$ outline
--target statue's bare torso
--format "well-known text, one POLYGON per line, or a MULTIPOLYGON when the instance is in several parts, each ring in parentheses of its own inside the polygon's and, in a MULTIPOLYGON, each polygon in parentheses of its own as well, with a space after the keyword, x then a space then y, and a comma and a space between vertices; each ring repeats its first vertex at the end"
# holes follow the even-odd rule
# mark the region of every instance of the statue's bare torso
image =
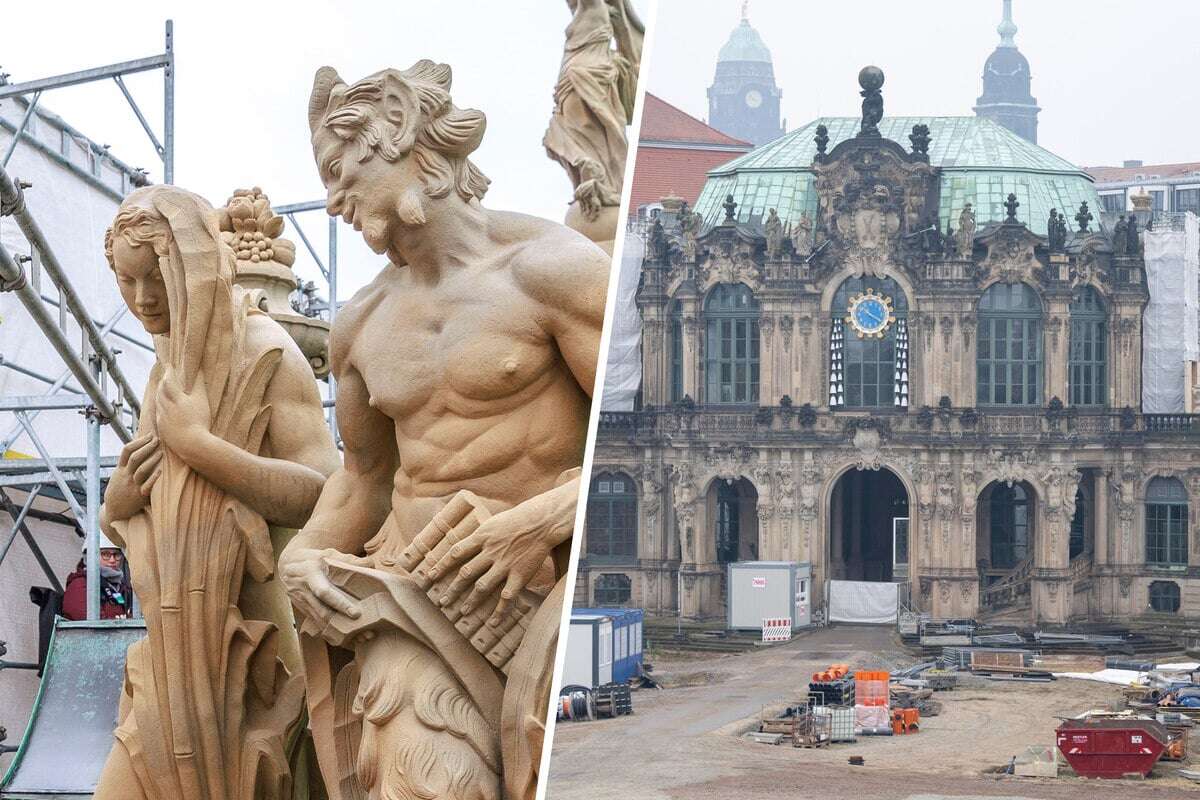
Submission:
POLYGON ((586 430, 592 374, 575 375, 554 336, 568 310, 552 306, 559 295, 571 293, 596 305, 594 327, 576 338, 592 338, 590 350, 596 353, 606 274, 596 275, 595 248, 559 226, 521 215, 488 212, 493 248, 482 257, 428 279, 417 268, 388 266, 340 312, 334 334, 334 358, 343 398, 350 391, 353 404, 339 411, 363 416, 370 433, 352 446, 369 450, 389 450, 399 464, 393 480, 392 517, 405 540, 415 534, 456 490, 469 489, 502 510, 551 488, 561 472, 579 465, 586 430), (569 263, 582 252, 592 257, 591 263, 569 263), (391 437, 379 438, 383 426, 391 427, 391 437))

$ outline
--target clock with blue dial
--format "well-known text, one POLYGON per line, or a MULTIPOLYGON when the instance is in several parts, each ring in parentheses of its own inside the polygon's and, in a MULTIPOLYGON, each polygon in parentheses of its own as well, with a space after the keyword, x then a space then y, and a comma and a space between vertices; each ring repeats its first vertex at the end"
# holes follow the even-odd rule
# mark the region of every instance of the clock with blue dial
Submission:
POLYGON ((868 289, 865 293, 858 294, 851 297, 845 321, 852 327, 860 338, 873 337, 882 338, 891 324, 895 322, 892 299, 868 289))

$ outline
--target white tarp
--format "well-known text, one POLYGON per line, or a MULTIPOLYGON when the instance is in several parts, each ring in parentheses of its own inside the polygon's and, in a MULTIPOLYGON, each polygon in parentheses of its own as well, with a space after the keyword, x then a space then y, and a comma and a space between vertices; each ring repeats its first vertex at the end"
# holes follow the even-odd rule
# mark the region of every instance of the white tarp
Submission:
MULTIPOLYGON (((82 179, 33 146, 23 143, 18 146, 7 168, 10 177, 34 184, 25 191, 26 202, 63 269, 100 328, 125 306, 104 255, 104 233, 115 215, 120 199, 82 179)), ((0 293, 0 354, 6 364, 33 370, 55 380, 67 367, 14 293, 0 293)), ((83 418, 75 411, 49 411, 38 414, 33 424, 38 435, 53 457, 83 457, 86 452, 86 428, 83 418)), ((111 335, 105 338, 111 347, 120 350, 119 364, 139 398, 154 360, 153 352, 111 335)), ((0 368, 0 396, 41 395, 49 388, 47 384, 11 368, 0 368)), ((29 256, 32 250, 12 216, 0 218, 0 245, 15 255, 29 256)), ((150 339, 132 313, 124 312, 115 329, 149 345, 150 339)), ((39 141, 57 148, 61 146, 61 129, 44 120, 32 131, 39 141)), ((0 101, 0 116, 18 124, 25 107, 10 99, 0 101)), ((102 434, 102 453, 107 456, 118 454, 122 443, 106 425, 102 434)), ((64 320, 67 340, 80 348, 83 334, 69 313, 64 320)), ((19 429, 12 413, 0 413, 0 442, 19 429)), ((37 457, 36 447, 24 433, 11 444, 11 449, 37 457)), ((106 166, 101 172, 102 182, 115 188, 121 185, 119 176, 106 166)), ((44 274, 40 286, 42 295, 57 299, 57 289, 44 274)), ((82 166, 88 164, 83 150, 73 146, 70 160, 82 166)), ((0 126, 0 152, 6 150, 13 134, 0 126)), ((53 306, 46 305, 52 316, 59 314, 53 306)), ((110 381, 109 397, 115 397, 115 389, 110 381)))
POLYGON ((1165 226, 1144 233, 1144 251, 1150 300, 1143 314, 1143 412, 1148 413, 1184 413, 1185 362, 1200 359, 1200 332, 1198 328, 1198 284, 1200 280, 1200 229, 1196 215, 1186 214, 1181 230, 1165 226))
POLYGON ((641 380, 642 371, 641 350, 642 320, 636 302, 636 295, 640 280, 645 244, 640 236, 627 231, 618 275, 606 372, 601 403, 601 411, 632 411, 641 380))
POLYGON ((890 582, 869 582, 833 580, 829 584, 829 618, 831 622, 841 622, 875 624, 896 623, 898 611, 899 584, 890 582))
MULTIPOLYGON (((1116 685, 1143 685, 1148 684, 1150 673, 1132 670, 1116 669, 1105 669, 1090 673, 1063 672, 1053 674, 1057 677, 1096 681, 1116 685)), ((1200 669, 1200 662, 1182 662, 1178 663, 1156 664, 1155 672, 1166 673, 1176 672, 1185 673, 1200 669)))

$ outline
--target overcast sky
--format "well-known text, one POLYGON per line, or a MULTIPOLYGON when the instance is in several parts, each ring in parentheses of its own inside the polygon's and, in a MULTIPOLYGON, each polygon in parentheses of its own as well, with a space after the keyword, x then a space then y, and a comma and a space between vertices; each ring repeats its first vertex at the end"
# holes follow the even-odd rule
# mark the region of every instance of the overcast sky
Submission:
MULTIPOLYGON (((1118 165, 1125 159, 1143 159, 1147 164, 1200 161, 1200 1, 1186 0, 1014 0, 1015 43, 1031 64, 1034 96, 1043 110, 1039 117, 1039 144, 1081 166, 1118 165)), ((996 29, 1002 14, 1002 0, 750 0, 748 17, 772 53, 777 84, 783 88, 782 111, 790 131, 819 116, 860 116, 857 74, 862 66, 875 63, 887 74, 883 91, 886 115, 970 115, 980 93, 983 62, 1000 41, 996 29)), ((742 0, 660 0, 647 89, 697 117, 707 118, 706 88, 712 84, 718 51, 740 19, 742 0)))
MULTIPOLYGON (((309 2, 129 2, 90 4, 3 1, 0 65, 14 83, 162 53, 165 18, 174 18, 176 60, 176 183, 220 205, 236 188, 260 185, 276 205, 325 197, 312 157, 306 113, 313 74, 323 64, 334 66, 348 83, 386 67, 406 68, 423 56, 450 64, 454 71, 453 99, 457 105, 485 111, 489 127, 474 162, 493 180, 484 204, 494 208, 521 211, 561 221, 572 191, 563 169, 547 157, 540 143, 548 121, 570 12, 565 0, 309 2)), ((107 82, 46 92, 41 101, 128 164, 150 168, 153 181, 161 180, 161 164, 115 84, 107 82)), ((340 300, 374 276, 383 262, 367 250, 352 228, 341 226, 340 300)), ((162 71, 126 77, 126 83, 161 137, 162 71)), ((301 223, 318 248, 324 248, 327 217, 320 212, 300 216, 301 223)), ((296 269, 311 279, 318 273, 302 253, 296 269)), ((645 21, 650 0, 633 0, 645 21)))

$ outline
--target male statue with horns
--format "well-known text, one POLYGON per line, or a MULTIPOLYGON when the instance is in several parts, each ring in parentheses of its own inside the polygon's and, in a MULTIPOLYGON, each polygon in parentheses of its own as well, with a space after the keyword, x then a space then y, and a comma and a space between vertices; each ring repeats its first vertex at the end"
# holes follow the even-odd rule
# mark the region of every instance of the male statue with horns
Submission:
POLYGON ((344 217, 389 264, 339 312, 331 340, 332 369, 338 381, 337 415, 344 444, 344 466, 327 481, 311 519, 281 557, 280 571, 300 618, 312 729, 330 797, 339 800, 373 797, 533 798, 546 711, 605 300, 610 260, 599 247, 565 226, 528 216, 485 209, 480 203, 489 182, 469 159, 486 129, 483 113, 453 106, 450 67, 423 59, 407 70, 386 69, 348 86, 328 66, 317 71, 309 109, 313 147, 330 214, 344 217))

